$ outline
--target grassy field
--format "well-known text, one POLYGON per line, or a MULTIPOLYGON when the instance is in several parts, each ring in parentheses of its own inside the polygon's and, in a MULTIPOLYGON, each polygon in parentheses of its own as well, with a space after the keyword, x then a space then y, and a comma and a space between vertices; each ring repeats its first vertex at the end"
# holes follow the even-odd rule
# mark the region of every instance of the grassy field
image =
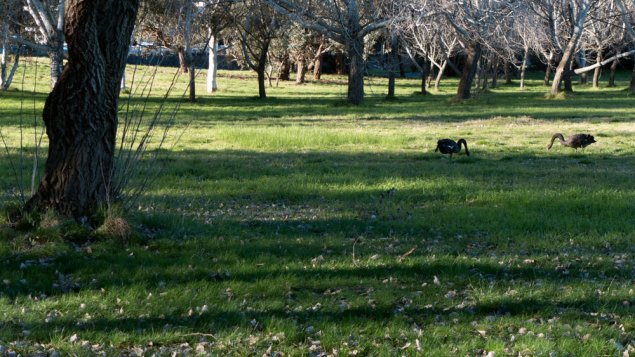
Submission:
MULTIPOLYGON (((515 85, 505 85, 459 105, 451 102, 457 82, 447 79, 440 91, 417 96, 418 80, 398 80, 397 100, 385 101, 385 80, 375 77, 368 82, 366 103, 358 107, 345 105, 345 78, 327 76, 322 82, 269 88, 270 99, 258 101, 254 76, 244 72, 221 72, 219 93, 200 96, 196 104, 183 103, 172 133, 183 137, 158 159, 163 171, 127 215, 137 237, 129 242, 107 239, 77 239, 52 215, 29 233, 7 228, 6 217, 0 218, 0 346, 25 354, 43 351, 89 355, 172 353, 288 356, 353 355, 495 355, 619 356, 635 347, 635 123, 635 98, 624 93, 627 77, 620 78, 619 88, 595 90, 583 85, 567 100, 546 100, 537 75, 524 92, 515 85), (545 150, 552 133, 592 133, 598 142, 579 152, 560 146, 545 150), (438 138, 465 138, 473 155, 450 158, 433 152, 438 138)), ((0 93, 0 126, 15 163, 20 139, 20 112, 25 123, 43 106, 47 88, 46 70, 39 69, 39 85, 33 94, 33 68, 25 78, 29 90, 0 93)), ((2 201, 15 201, 15 179, 6 154, 0 158, 2 201)), ((159 91, 169 80, 172 69, 161 69, 159 91)), ((171 106, 182 102, 174 96, 167 101, 171 106)), ((150 101, 162 102, 158 93, 150 101)))

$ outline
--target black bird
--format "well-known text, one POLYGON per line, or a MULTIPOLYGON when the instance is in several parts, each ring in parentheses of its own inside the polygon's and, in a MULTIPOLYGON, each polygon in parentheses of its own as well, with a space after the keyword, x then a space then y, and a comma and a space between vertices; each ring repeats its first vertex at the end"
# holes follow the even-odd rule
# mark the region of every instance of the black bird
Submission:
POLYGON ((589 145, 596 142, 593 136, 589 134, 575 134, 571 136, 568 140, 565 140, 563 135, 560 133, 556 133, 552 136, 551 141, 547 147, 547 151, 551 149, 555 139, 559 139, 561 144, 564 146, 573 148, 577 150, 579 148, 584 148, 589 145))
POLYGON ((450 154, 450 158, 455 153, 459 153, 461 149, 461 143, 465 147, 465 151, 467 156, 471 155, 470 154, 465 139, 460 139, 456 142, 450 139, 442 139, 437 141, 437 146, 435 152, 439 151, 443 154, 450 154))

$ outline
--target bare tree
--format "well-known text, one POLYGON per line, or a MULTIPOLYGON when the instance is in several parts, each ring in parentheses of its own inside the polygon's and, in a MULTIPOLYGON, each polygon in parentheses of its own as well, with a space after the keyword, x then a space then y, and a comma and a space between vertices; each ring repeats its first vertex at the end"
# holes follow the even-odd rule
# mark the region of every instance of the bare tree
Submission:
POLYGON ((273 39, 277 36, 277 32, 279 28, 280 21, 276 13, 261 0, 246 0, 241 5, 243 9, 235 14, 237 21, 235 21, 236 27, 240 41, 243 59, 247 66, 257 73, 258 79, 259 97, 263 99, 266 98, 266 93, 265 82, 269 48, 273 39))
MULTIPOLYGON (((59 79, 63 69, 64 51, 64 26, 65 0, 52 1, 30 0, 24 0, 24 8, 29 14, 34 26, 38 30, 36 34, 30 38, 18 35, 15 35, 12 39, 13 42, 27 46, 34 50, 46 52, 51 62, 51 87, 53 87, 59 79)), ((30 25, 24 24, 20 26, 27 27, 30 25)))
POLYGON ((391 20, 382 10, 383 6, 382 0, 332 0, 325 2, 316 2, 309 0, 264 0, 274 9, 305 28, 311 29, 318 32, 343 45, 348 59, 349 70, 347 101, 352 104, 361 104, 364 97, 364 76, 365 72, 364 49, 364 38, 372 32, 382 28, 389 24, 391 20))
POLYGON ((15 18, 19 12, 18 0, 7 0, 0 5, 0 49, 2 53, 0 56, 0 91, 7 90, 11 84, 15 73, 18 67, 20 56, 20 51, 18 48, 14 53, 12 63, 10 67, 10 53, 12 49, 10 42, 12 35, 15 31, 11 31, 15 26, 10 20, 11 18, 15 18))

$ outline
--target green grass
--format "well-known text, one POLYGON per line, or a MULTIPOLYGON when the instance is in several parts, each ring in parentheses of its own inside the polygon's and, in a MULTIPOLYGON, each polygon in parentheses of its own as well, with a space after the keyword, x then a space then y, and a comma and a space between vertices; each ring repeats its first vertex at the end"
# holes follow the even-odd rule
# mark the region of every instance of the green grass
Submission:
MULTIPOLYGON (((0 344, 25 354, 48 349, 84 355, 100 350, 112 355, 137 348, 167 354, 185 346, 216 355, 259 355, 276 352, 294 355, 340 354, 375 355, 473 355, 494 350, 495 354, 579 356, 618 355, 634 343, 635 170, 634 98, 622 91, 629 78, 620 76, 619 88, 595 90, 581 85, 567 100, 547 100, 537 73, 524 92, 509 84, 460 104, 451 103, 457 81, 445 80, 441 90, 424 97, 416 94, 418 80, 399 80, 396 101, 385 101, 385 79, 372 78, 363 106, 345 105, 346 86, 343 77, 326 76, 323 82, 297 86, 287 82, 268 90, 269 100, 254 99, 258 89, 251 73, 221 72, 219 93, 210 96, 201 93, 205 81, 200 80, 198 103, 182 105, 173 134, 183 134, 179 142, 161 157, 162 174, 141 198, 130 220, 140 238, 127 243, 111 239, 72 243, 53 228, 24 233, 0 227, 0 344), (544 150, 553 132, 594 134, 598 142, 579 152, 557 145, 550 151, 544 150), (438 138, 465 138, 473 155, 449 158, 433 152, 438 138)), ((0 94, 0 128, 8 142, 12 159, 17 162, 20 115, 42 107, 46 92, 46 71, 41 69, 37 93, 14 91, 0 94)), ((15 183, 6 154, 0 157, 2 201, 14 201, 15 183)), ((172 69, 161 69, 158 86, 166 88, 172 69)), ((32 88, 33 69, 25 78, 32 88)), ((151 104, 161 103, 160 94, 154 95, 151 104)), ((181 100, 172 96, 170 106, 181 100)))

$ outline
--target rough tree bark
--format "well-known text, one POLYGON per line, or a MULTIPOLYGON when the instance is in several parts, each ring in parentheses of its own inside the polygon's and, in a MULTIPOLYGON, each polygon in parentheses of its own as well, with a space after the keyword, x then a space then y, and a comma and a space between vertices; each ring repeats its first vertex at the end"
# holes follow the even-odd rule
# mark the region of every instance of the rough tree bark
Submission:
POLYGON ((355 105, 361 104, 364 96, 364 76, 365 68, 363 56, 363 39, 356 36, 351 39, 347 45, 347 52, 349 56, 348 90, 347 97, 348 102, 355 105))
POLYGON ((46 101, 43 114, 49 140, 48 157, 43 178, 36 193, 26 204, 26 211, 52 209, 84 222, 100 205, 105 205, 111 197, 111 178, 118 120, 117 116, 120 81, 124 70, 133 28, 140 0, 94 0, 90 1, 69 0, 66 7, 67 12, 64 30, 69 49, 69 62, 46 101))
POLYGON ((465 100, 470 98, 471 94, 471 89, 474 78, 477 71, 479 61, 481 54, 481 45, 478 43, 470 43, 467 51, 467 55, 458 87, 457 94, 455 98, 458 100, 465 100))

